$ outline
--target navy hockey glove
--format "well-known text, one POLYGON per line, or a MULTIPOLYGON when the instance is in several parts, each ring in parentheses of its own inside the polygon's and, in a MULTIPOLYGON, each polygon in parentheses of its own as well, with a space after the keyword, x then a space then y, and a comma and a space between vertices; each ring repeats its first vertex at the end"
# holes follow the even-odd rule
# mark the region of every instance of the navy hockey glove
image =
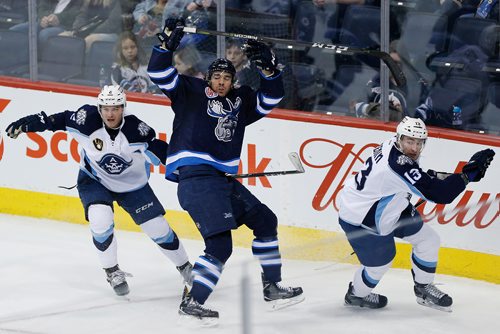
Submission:
POLYGON ((489 149, 485 149, 474 154, 466 165, 462 169, 462 173, 465 174, 470 182, 477 182, 483 178, 487 169, 492 161, 495 154, 493 150, 489 149))
POLYGON ((247 40, 246 44, 244 45, 243 50, 249 60, 255 63, 256 67, 262 71, 268 71, 274 73, 277 69, 278 65, 278 61, 274 53, 270 47, 264 43, 253 40, 247 40))
POLYGON ((156 35, 164 47, 172 52, 176 50, 180 43, 180 42, 184 35, 184 31, 183 31, 185 24, 185 20, 182 18, 167 18, 165 21, 164 30, 156 35))
POLYGON ((48 129, 49 125, 49 121, 47 116, 44 111, 34 115, 30 115, 22 118, 10 124, 5 131, 10 138, 16 139, 20 133, 25 132, 33 132, 44 131, 48 129))

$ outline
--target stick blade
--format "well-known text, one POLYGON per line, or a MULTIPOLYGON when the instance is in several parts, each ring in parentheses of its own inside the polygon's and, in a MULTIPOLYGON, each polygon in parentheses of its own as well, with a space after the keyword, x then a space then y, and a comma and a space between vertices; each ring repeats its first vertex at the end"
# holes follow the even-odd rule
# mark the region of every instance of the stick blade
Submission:
POLYGON ((298 153, 294 152, 290 152, 288 155, 289 158, 296 170, 300 172, 300 173, 304 173, 305 171, 305 170, 302 164, 299 156, 298 153))

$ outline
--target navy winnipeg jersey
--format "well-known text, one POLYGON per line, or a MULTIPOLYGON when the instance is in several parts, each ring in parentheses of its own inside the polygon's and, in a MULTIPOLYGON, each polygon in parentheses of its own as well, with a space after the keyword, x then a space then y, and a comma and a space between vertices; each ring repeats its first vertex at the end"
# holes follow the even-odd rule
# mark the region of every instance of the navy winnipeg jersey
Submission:
POLYGON ((76 111, 67 111, 49 116, 49 122, 48 129, 53 131, 66 130, 73 136, 80 146, 80 168, 91 177, 98 181, 109 190, 120 193, 127 192, 142 188, 148 182, 151 163, 158 166, 161 162, 165 163, 167 144, 163 141, 155 139, 155 131, 134 115, 126 115, 119 130, 107 130, 95 105, 84 105, 76 111))
POLYGON ((414 193, 420 197, 436 203, 451 203, 465 188, 465 183, 460 174, 453 174, 442 180, 431 176, 421 169, 418 163, 401 152, 396 146, 395 137, 386 141, 374 150, 371 156, 366 159, 364 168, 353 177, 347 180, 339 196, 339 217, 344 221, 353 225, 365 227, 371 229, 377 234, 386 235, 392 232, 396 227, 401 213, 408 205, 411 197, 409 193, 414 193))
POLYGON ((231 173, 237 173, 244 136, 245 127, 265 116, 280 102, 284 95, 283 82, 280 74, 269 78, 262 77, 260 89, 254 92, 249 86, 232 89, 226 97, 221 97, 209 87, 208 83, 204 80, 179 74, 172 64, 172 52, 154 46, 148 69, 148 73, 155 84, 170 98, 174 112, 173 131, 169 144, 166 168, 166 177, 171 180, 177 180, 177 168, 187 165, 210 164, 222 172, 231 173))

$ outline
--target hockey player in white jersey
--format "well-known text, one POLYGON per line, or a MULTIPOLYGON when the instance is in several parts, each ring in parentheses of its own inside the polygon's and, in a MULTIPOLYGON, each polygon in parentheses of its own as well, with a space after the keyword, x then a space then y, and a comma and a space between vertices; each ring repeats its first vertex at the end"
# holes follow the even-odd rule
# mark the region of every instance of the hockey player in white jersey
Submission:
POLYGON ((401 238, 412 245, 412 273, 414 281, 414 292, 419 304, 446 311, 451 311, 452 298, 433 284, 437 264, 440 239, 438 235, 428 224, 424 224, 420 215, 410 202, 411 192, 429 201, 440 203, 451 203, 465 188, 469 182, 476 182, 483 178, 495 152, 489 149, 477 152, 463 168, 461 174, 441 173, 430 170, 426 172, 421 169, 418 161, 427 139, 427 131, 424 122, 415 118, 405 117, 397 127, 397 134, 374 149, 372 154, 366 161, 363 169, 347 181, 339 197, 339 222, 356 254, 361 264, 348 288, 345 298, 345 305, 372 308, 381 308, 387 305, 387 296, 371 293, 391 265, 396 253, 394 237, 401 238))
POLYGON ((84 105, 76 111, 66 111, 48 116, 43 111, 37 114, 24 117, 10 124, 6 130, 8 136, 15 139, 20 133, 64 130, 70 132, 81 147, 80 155, 81 159, 77 185, 79 195, 85 210, 85 216, 88 221, 100 262, 105 271, 107 280, 118 296, 130 293, 126 277, 131 275, 119 269, 117 255, 117 242, 114 234, 113 201, 117 202, 158 246, 162 253, 173 262, 186 282, 190 284, 192 267, 185 249, 164 217, 165 211, 148 183, 150 165, 165 164, 168 144, 155 138, 155 131, 135 116, 126 114, 126 95, 120 86, 104 86, 97 98, 97 105, 84 105))

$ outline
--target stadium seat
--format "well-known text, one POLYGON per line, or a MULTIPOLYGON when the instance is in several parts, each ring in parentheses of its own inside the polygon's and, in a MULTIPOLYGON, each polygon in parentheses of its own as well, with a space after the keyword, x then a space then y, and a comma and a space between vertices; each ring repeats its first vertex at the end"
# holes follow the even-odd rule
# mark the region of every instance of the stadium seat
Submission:
POLYGON ((449 76, 443 83, 438 80, 430 92, 430 96, 432 100, 434 111, 441 116, 440 117, 443 124, 451 124, 452 115, 451 110, 454 105, 460 106, 462 110, 462 120, 465 126, 469 123, 476 123, 482 106, 482 83, 480 80, 459 76, 449 76))
POLYGON ((63 82, 82 74, 85 54, 85 43, 84 39, 80 38, 64 36, 53 36, 48 39, 47 43, 42 50, 38 66, 39 72, 39 79, 41 80, 56 81, 63 82))
POLYGON ((29 58, 28 35, 24 33, 6 30, 0 30, 0 75, 19 75, 26 74, 29 70, 29 58))
POLYGON ((295 101, 294 102, 296 106, 303 110, 312 110, 318 102, 321 94, 325 88, 324 77, 317 66, 303 63, 297 63, 291 62, 286 65, 291 72, 296 93, 294 97, 295 101))
POLYGON ((349 106, 352 101, 360 102, 361 101, 365 101, 367 97, 367 83, 377 74, 376 70, 370 67, 361 65, 343 65, 335 72, 335 79, 333 82, 327 83, 327 89, 334 100, 333 104, 328 107, 327 110, 337 113, 348 114, 350 113, 349 106))
POLYGON ((99 86, 99 71, 102 65, 109 72, 115 58, 114 51, 115 42, 103 41, 95 41, 92 45, 85 59, 85 64, 82 77, 80 78, 74 78, 67 80, 68 83, 91 86, 99 86))
POLYGON ((340 33, 340 44, 365 48, 366 47, 374 47, 379 45, 380 37, 380 7, 364 6, 351 5, 346 11, 340 33))
POLYGON ((488 88, 487 99, 487 103, 481 115, 481 125, 490 133, 500 135, 500 83, 496 83, 492 83, 488 88))
POLYGON ((482 47, 482 48, 488 56, 493 55, 495 50, 495 42, 498 32, 496 28, 496 21, 470 17, 459 17, 455 22, 452 31, 448 48, 448 54, 456 50, 465 45, 476 45, 482 47))

